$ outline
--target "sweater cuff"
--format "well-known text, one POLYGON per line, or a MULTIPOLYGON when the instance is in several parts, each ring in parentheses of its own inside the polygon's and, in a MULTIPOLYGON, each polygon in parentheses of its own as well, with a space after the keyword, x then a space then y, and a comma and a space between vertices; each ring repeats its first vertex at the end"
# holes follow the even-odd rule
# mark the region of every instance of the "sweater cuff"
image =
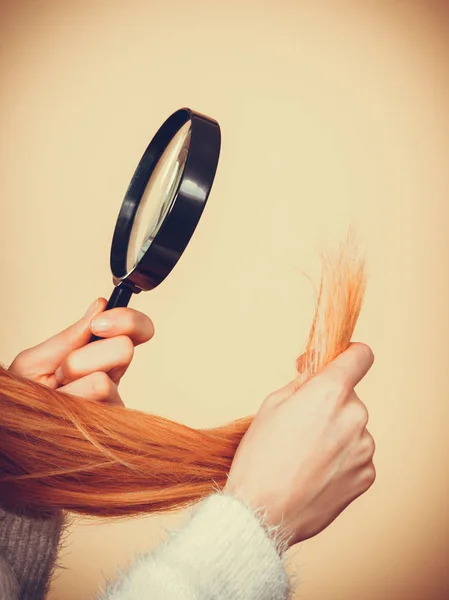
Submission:
POLYGON ((0 508, 0 554, 9 566, 17 581, 19 597, 23 600, 39 600, 45 596, 54 567, 64 521, 63 513, 59 512, 50 517, 35 517, 13 513, 0 508))
POLYGON ((176 566, 186 574, 190 573, 201 597, 213 599, 220 598, 271 600, 285 600, 289 596, 290 586, 285 567, 283 554, 287 547, 287 541, 280 528, 269 528, 264 525, 262 514, 253 510, 237 497, 221 492, 217 492, 208 497, 195 509, 189 522, 178 533, 172 534, 170 542, 162 547, 159 557, 172 565, 176 566))

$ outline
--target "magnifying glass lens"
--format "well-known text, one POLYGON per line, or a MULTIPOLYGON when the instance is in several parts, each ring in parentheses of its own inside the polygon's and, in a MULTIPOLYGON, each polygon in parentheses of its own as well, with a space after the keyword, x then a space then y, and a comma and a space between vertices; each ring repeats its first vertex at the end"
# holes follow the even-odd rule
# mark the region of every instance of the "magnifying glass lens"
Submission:
POLYGON ((142 196, 134 221, 129 242, 127 256, 127 270, 131 271, 147 251, 162 225, 175 199, 176 194, 185 166, 189 149, 191 134, 191 122, 189 121, 183 125, 170 142, 160 158, 142 196))
MULTIPOLYGON (((127 306, 133 295, 156 288, 173 270, 188 245, 202 215, 212 187, 218 165, 221 143, 220 127, 217 121, 188 108, 181 108, 168 117, 160 127, 142 155, 128 187, 118 215, 111 246, 110 263, 114 288, 105 310, 127 306)), ((93 334, 90 343, 102 339, 93 334)))

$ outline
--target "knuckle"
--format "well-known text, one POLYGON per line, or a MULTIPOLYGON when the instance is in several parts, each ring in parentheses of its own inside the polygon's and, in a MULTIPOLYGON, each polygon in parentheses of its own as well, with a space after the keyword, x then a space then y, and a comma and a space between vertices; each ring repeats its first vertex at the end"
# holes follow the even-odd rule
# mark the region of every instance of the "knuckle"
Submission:
POLYGON ((74 351, 73 353, 66 357, 66 358, 61 365, 61 369, 65 376, 66 377, 72 377, 77 375, 78 369, 78 364, 77 355, 74 351))
POLYGON ((371 458, 371 460, 374 455, 376 450, 376 444, 374 439, 372 435, 368 433, 367 441, 368 451, 371 458))
POLYGON ((108 340, 109 344, 110 359, 113 359, 114 364, 118 366, 127 365, 130 363, 134 355, 134 346, 132 340, 126 335, 119 335, 115 337, 108 340))
POLYGON ((102 372, 98 372, 91 375, 91 384, 93 393, 95 397, 100 398, 109 396, 112 390, 113 383, 106 373, 102 372))
POLYGON ((371 462, 365 469, 363 475, 363 487, 365 491, 369 489, 375 482, 376 478, 376 470, 374 464, 371 462))
POLYGON ((20 352, 15 358, 11 365, 10 369, 20 374, 21 371, 26 371, 28 367, 30 360, 30 351, 31 350, 27 349, 20 352))
POLYGON ((361 411, 360 420, 361 424, 364 429, 367 425, 369 421, 369 412, 365 404, 361 403, 360 410, 361 411))
POLYGON ((368 423, 369 419, 369 413, 367 407, 359 400, 355 403, 354 412, 354 418, 353 416, 354 423, 357 428, 365 429, 368 423))
POLYGON ((132 341, 129 337, 125 336, 120 336, 116 338, 116 342, 120 347, 120 351, 124 361, 127 363, 131 362, 134 355, 134 346, 132 341))
POLYGON ((275 406, 276 406, 279 400, 277 395, 276 392, 273 392, 268 395, 264 400, 261 406, 265 409, 271 409, 275 406))
POLYGON ((361 344, 360 342, 359 346, 360 350, 365 356, 369 361, 373 363, 375 358, 374 353, 370 347, 366 344, 361 344))
POLYGON ((332 375, 329 379, 327 388, 327 392, 336 402, 345 401, 352 392, 352 388, 347 379, 343 373, 337 372, 332 375))
POLYGON ((366 465, 372 462, 375 451, 375 442, 373 437, 369 434, 366 430, 360 442, 358 454, 359 458, 360 465, 366 465))
POLYGON ((374 354, 372 350, 367 344, 361 343, 357 343, 357 347, 360 354, 363 355, 367 362, 371 363, 372 364, 374 362, 375 358, 374 354))

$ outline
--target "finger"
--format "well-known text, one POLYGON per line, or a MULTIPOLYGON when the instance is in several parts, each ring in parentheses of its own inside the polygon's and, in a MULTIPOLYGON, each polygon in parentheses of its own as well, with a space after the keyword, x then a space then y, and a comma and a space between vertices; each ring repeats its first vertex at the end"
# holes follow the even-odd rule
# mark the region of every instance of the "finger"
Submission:
POLYGON ((132 341, 127 336, 120 336, 109 339, 103 339, 90 344, 71 353, 63 362, 55 373, 57 381, 60 385, 64 385, 81 378, 91 373, 98 372, 103 372, 108 374, 114 383, 118 383, 120 379, 126 371, 133 358, 134 348, 132 341))
MULTIPOLYGON (((371 367, 374 361, 374 357, 370 348, 364 344, 358 343, 351 343, 348 349, 340 355, 332 362, 321 370, 320 373, 328 373, 330 377, 335 379, 349 387, 353 388, 361 380, 371 367), (349 353, 349 357, 345 356, 349 353)), ((299 391, 300 386, 299 377, 291 381, 271 394, 268 398, 276 402, 282 402, 294 394, 299 391)), ((307 367, 308 357, 307 353, 304 353, 298 357, 296 364, 296 368, 300 375, 307 367)), ((310 355, 313 359, 313 349, 310 355)))
POLYGON ((152 338, 154 334, 154 326, 150 318, 141 312, 130 308, 115 308, 96 316, 91 321, 91 330, 93 334, 105 338, 109 338, 123 335, 129 337, 136 346, 146 342, 152 338))
POLYGON ((91 335, 90 324, 91 319, 97 314, 103 311, 106 306, 107 302, 104 298, 99 298, 91 305, 84 316, 78 321, 61 332, 38 345, 27 350, 21 353, 12 364, 10 368, 21 375, 28 376, 34 373, 39 375, 53 373, 57 368, 70 353, 86 344, 89 340, 91 335))
POLYGON ((361 343, 351 343, 346 351, 345 351, 320 371, 320 375, 324 375, 349 388, 354 388, 364 377, 373 365, 374 360, 374 356, 370 347, 361 343))
MULTIPOLYGON (((298 378, 295 379, 289 382, 288 383, 269 395, 268 400, 276 402, 282 402, 288 398, 298 390, 299 386, 298 378)), ((300 375, 306 368, 307 366, 307 355, 308 354, 304 353, 298 357, 296 361, 296 369, 300 375)))
POLYGON ((369 420, 369 412, 367 406, 361 401, 356 392, 353 390, 349 395, 345 395, 346 411, 346 417, 349 421, 352 427, 355 427, 356 431, 359 431, 362 438, 367 434, 367 427, 369 420))
POLYGON ((103 372, 95 372, 73 382, 59 388, 57 392, 64 392, 74 396, 93 401, 105 403, 112 405, 118 405, 125 406, 119 394, 117 387, 111 379, 103 372))
POLYGON ((366 430, 366 427, 362 434, 362 443, 369 457, 369 460, 372 460, 376 451, 376 444, 374 438, 367 428, 366 430))

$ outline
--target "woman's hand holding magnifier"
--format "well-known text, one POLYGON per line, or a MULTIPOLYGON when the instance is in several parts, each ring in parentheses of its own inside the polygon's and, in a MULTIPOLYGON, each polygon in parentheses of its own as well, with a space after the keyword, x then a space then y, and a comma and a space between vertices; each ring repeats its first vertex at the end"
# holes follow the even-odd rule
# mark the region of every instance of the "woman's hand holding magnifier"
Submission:
POLYGON ((144 313, 128 308, 116 308, 103 312, 106 307, 107 301, 101 297, 95 301, 81 319, 60 333, 32 348, 22 351, 11 364, 10 370, 19 375, 38 382, 49 387, 90 400, 118 404, 123 404, 118 391, 118 384, 131 363, 134 353, 134 347, 150 340, 154 333, 153 323, 144 313), (101 340, 88 344, 92 334, 101 335, 101 340))

